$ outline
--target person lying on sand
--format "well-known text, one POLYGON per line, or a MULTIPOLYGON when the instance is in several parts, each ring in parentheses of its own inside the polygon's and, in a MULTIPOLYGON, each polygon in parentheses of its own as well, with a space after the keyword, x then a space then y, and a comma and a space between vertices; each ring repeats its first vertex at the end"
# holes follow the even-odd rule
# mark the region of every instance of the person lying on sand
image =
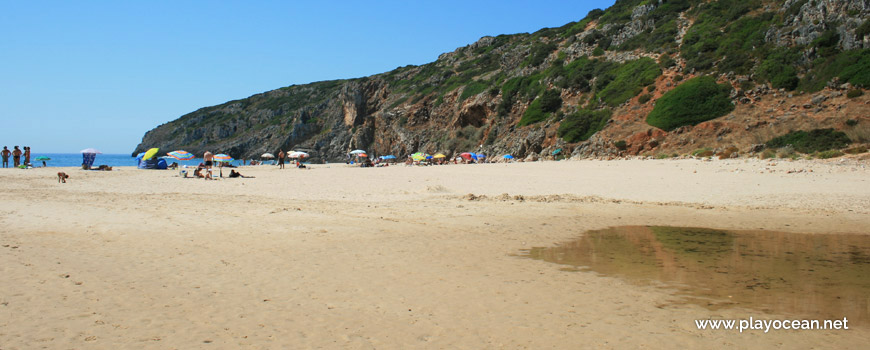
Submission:
POLYGON ((241 172, 236 172, 235 170, 231 170, 230 174, 229 175, 230 178, 240 178, 238 177, 245 178, 254 178, 256 177, 250 176, 245 176, 240 173, 241 172))

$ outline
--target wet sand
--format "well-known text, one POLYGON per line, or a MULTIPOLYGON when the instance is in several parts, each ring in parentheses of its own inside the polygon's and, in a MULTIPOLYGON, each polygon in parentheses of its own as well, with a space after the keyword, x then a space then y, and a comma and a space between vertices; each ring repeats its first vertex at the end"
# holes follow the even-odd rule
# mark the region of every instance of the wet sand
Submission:
POLYGON ((849 331, 716 331, 695 329, 694 319, 721 318, 789 319, 793 316, 740 308, 707 309, 692 303, 675 303, 673 291, 588 272, 564 271, 563 266, 522 258, 521 251, 571 241, 587 230, 630 225, 686 226, 741 230, 769 230, 813 234, 870 233, 870 169, 861 163, 736 160, 706 162, 697 160, 629 161, 583 161, 362 169, 339 164, 315 165, 309 170, 243 167, 240 172, 257 178, 209 181, 179 178, 176 171, 147 171, 124 167, 108 173, 63 169, 72 176, 67 184, 56 183, 57 168, 21 170, 0 168, 0 299, 0 349, 59 348, 329 348, 394 349, 417 348, 670 348, 678 345, 693 348, 826 347, 861 348, 870 340, 870 326, 852 323, 849 331))

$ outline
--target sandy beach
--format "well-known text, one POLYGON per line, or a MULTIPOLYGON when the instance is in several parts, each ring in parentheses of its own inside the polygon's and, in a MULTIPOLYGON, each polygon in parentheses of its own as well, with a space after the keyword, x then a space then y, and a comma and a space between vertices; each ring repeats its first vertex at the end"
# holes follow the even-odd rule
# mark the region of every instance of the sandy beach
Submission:
POLYGON ((867 161, 686 160, 599 160, 416 167, 357 168, 339 164, 313 165, 307 170, 261 166, 239 168, 248 178, 209 180, 179 178, 178 171, 139 170, 126 166, 110 172, 84 171, 72 168, 0 169, 0 342, 0 349, 180 349, 203 348, 445 349, 710 348, 864 348, 870 341, 870 324, 850 323, 850 330, 698 331, 694 319, 807 318, 737 307, 713 310, 693 304, 675 302, 674 291, 590 272, 565 270, 563 266, 522 257, 522 251, 567 242, 590 230, 629 225, 682 226, 740 230, 764 230, 814 234, 870 234, 870 170, 867 161), (62 170, 72 176, 65 185, 57 183, 56 172, 62 170))

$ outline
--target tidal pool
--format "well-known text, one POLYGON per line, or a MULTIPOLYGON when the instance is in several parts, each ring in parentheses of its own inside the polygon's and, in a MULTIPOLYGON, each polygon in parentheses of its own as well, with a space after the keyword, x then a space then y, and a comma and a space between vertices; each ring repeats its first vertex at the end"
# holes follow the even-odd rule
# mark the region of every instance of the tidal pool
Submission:
POLYGON ((587 232, 577 240, 560 244, 555 247, 535 247, 523 253, 530 258, 571 266, 571 270, 593 271, 602 275, 620 277, 635 283, 658 284, 676 291, 679 302, 694 303, 710 309, 729 307, 744 307, 766 312, 797 315, 810 319, 841 319, 846 316, 852 324, 867 326, 870 319, 870 235, 826 234, 806 234, 760 231, 730 231, 701 228, 647 226, 625 226, 587 232))

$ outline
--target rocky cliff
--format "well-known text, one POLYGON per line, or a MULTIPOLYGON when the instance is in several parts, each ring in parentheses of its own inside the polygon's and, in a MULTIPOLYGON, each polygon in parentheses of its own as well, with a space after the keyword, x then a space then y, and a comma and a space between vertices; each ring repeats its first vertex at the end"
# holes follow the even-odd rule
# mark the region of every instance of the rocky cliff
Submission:
MULTIPOLYGON (((870 0, 798 0, 776 1, 750 0, 620 0, 605 11, 593 10, 583 20, 531 33, 485 37, 474 43, 442 55, 434 62, 419 66, 407 66, 366 78, 320 82, 286 87, 192 112, 147 132, 133 154, 149 148, 184 149, 199 155, 207 149, 245 159, 280 149, 308 150, 315 160, 342 160, 350 149, 365 149, 376 155, 394 154, 400 157, 415 152, 454 154, 471 150, 491 154, 512 154, 520 159, 546 157, 559 148, 575 156, 658 155, 685 154, 701 148, 740 150, 734 154, 759 150, 758 144, 790 131, 819 128, 843 129, 856 142, 870 142, 870 109, 867 95, 860 95, 870 84, 870 0), (678 94, 674 88, 703 75, 715 78, 731 105, 719 115, 697 116, 677 128, 666 130, 647 123, 647 115, 664 104, 663 96, 678 94)), ((707 96, 694 97, 699 105, 707 103, 707 96)))

